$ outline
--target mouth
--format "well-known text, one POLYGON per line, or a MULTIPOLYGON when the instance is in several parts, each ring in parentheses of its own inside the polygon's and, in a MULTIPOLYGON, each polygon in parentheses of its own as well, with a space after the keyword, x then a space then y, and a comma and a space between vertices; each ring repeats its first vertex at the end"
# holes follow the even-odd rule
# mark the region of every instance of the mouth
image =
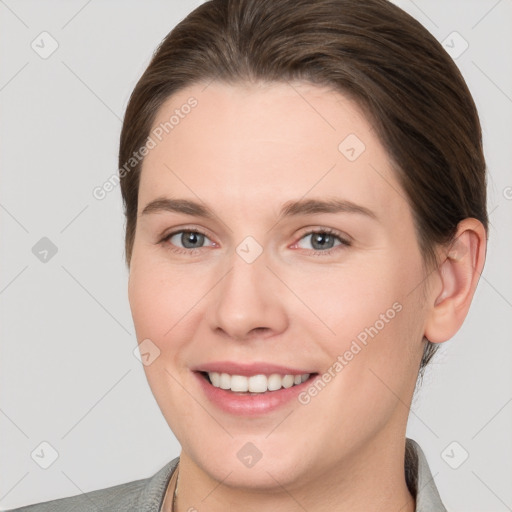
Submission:
POLYGON ((260 417, 267 414, 298 401, 299 396, 308 386, 313 385, 313 380, 317 378, 319 372, 308 372, 307 367, 290 367, 262 361, 242 362, 225 360, 206 363, 190 368, 203 395, 212 405, 225 412, 237 416, 260 417))
POLYGON ((240 395, 258 395, 278 392, 283 389, 287 389, 298 386, 315 377, 319 373, 287 374, 281 374, 277 373, 267 374, 243 375, 214 372, 199 371, 200 376, 207 381, 211 386, 240 395))
POLYGON ((240 417, 262 417, 290 404, 297 403, 298 397, 308 386, 313 385, 313 380, 320 374, 316 373, 296 374, 272 374, 268 375, 260 374, 247 376, 233 375, 216 372, 194 371, 195 376, 205 398, 215 406, 226 413, 240 417))

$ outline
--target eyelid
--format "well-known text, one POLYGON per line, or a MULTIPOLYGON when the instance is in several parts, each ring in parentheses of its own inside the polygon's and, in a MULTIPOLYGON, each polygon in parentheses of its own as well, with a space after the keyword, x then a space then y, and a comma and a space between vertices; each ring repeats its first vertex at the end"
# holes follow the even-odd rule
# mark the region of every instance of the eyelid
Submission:
POLYGON ((214 247, 219 246, 209 235, 205 230, 195 227, 179 226, 181 227, 176 227, 167 232, 159 238, 158 244, 164 246, 168 250, 175 253, 180 254, 186 254, 191 255, 195 254, 202 249, 210 247, 214 247), (192 232, 197 233, 202 235, 210 241, 212 245, 200 247, 201 248, 188 248, 177 246, 171 243, 170 240, 172 237, 183 232, 192 232))
POLYGON ((297 250, 305 251, 306 255, 315 256, 322 256, 327 257, 334 256, 341 251, 345 250, 352 245, 352 238, 349 236, 332 228, 318 227, 313 228, 308 228, 298 237, 297 241, 292 244, 291 248, 297 250), (328 234, 338 239, 339 243, 330 248, 324 250, 312 249, 305 249, 297 246, 302 239, 315 233, 328 234))
POLYGON ((351 245, 353 241, 352 237, 345 233, 332 228, 322 227, 312 227, 308 228, 305 228, 298 237, 296 242, 293 244, 295 245, 304 237, 315 233, 328 234, 333 236, 337 238, 346 245, 351 245))
POLYGON ((212 238, 205 229, 189 226, 180 226, 171 229, 168 231, 164 232, 164 234, 160 236, 160 241, 167 240, 172 236, 182 232, 193 232, 198 233, 203 235, 211 241, 213 242, 212 238))

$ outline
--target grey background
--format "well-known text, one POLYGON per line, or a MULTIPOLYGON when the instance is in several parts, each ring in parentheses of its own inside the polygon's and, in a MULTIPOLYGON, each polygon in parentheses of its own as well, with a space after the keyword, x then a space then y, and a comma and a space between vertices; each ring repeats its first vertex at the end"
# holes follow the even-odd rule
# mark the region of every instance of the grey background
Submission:
MULTIPOLYGON (((127 298, 127 273, 123 257, 124 220, 118 187, 101 201, 94 198, 91 191, 115 173, 121 119, 130 93, 158 43, 200 1, 38 1, 0 0, 0 103, 1 107, 0 264, 0 509, 4 509, 85 492, 152 475, 179 452, 179 445, 163 418, 145 380, 142 366, 132 353, 137 344, 127 298), (46 440, 60 455, 48 469, 42 469, 30 456, 46 440), (45 30, 60 46, 45 60, 30 45, 45 30), (58 250, 43 263, 32 250, 46 236, 58 250)), ((463 49, 463 41, 449 35, 456 31, 470 44, 467 50, 455 59, 472 91, 480 113, 489 172, 489 208, 491 224, 487 261, 469 316, 460 332, 444 345, 429 370, 411 409, 408 436, 417 440, 425 452, 444 503, 451 512, 512 511, 512 343, 512 246, 510 233, 512 206, 511 144, 512 140, 512 0, 444 1, 404 0, 395 2, 420 21, 439 41, 447 40, 455 52, 463 49)), ((44 48, 48 51, 51 41, 45 38, 44 48)))

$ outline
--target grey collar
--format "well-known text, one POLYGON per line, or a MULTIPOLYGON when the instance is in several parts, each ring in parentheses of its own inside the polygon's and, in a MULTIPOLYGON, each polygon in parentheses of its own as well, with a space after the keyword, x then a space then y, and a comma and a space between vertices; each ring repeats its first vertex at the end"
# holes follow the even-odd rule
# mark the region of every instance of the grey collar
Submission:
POLYGON ((442 502, 433 477, 431 472, 425 455, 418 443, 412 439, 407 438, 406 443, 413 448, 417 458, 416 499, 416 512, 447 512, 442 502))

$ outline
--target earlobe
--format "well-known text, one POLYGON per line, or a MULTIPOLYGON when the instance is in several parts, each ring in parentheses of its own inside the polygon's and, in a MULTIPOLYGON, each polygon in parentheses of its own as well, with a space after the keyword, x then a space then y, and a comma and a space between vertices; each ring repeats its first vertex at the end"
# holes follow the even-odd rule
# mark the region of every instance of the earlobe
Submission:
POLYGON ((426 322, 424 335, 430 342, 437 343, 446 341, 455 335, 461 326, 468 313, 485 260, 486 246, 486 232, 481 222, 472 218, 467 218, 460 222, 454 241, 444 253, 435 275, 440 282, 441 286, 430 299, 432 303, 426 322))

